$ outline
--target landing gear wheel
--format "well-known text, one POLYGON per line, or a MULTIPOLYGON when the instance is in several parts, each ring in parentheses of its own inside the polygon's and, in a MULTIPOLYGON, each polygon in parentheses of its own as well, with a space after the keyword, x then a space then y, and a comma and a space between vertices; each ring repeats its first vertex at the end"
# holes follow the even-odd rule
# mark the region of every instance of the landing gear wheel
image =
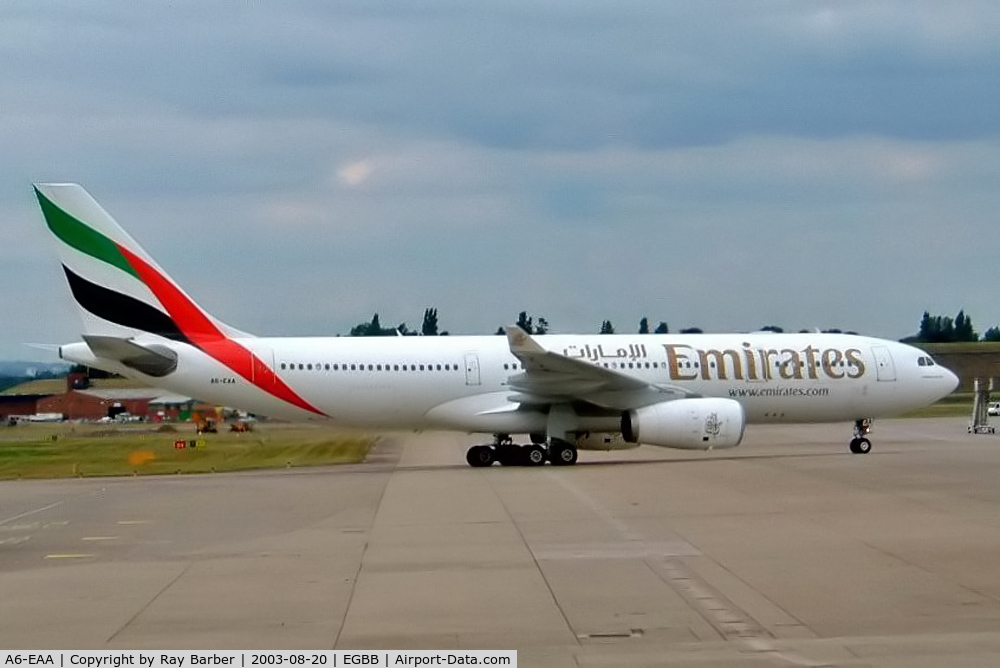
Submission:
POLYGON ((514 444, 503 444, 495 447, 495 459, 503 466, 519 466, 523 460, 523 454, 521 446, 514 444))
POLYGON ((569 444, 564 442, 556 442, 549 446, 549 458, 552 464, 556 466, 572 465, 576 464, 578 453, 576 448, 569 444))
POLYGON ((476 445, 468 449, 466 458, 469 465, 475 467, 488 467, 494 462, 495 458, 494 448, 484 445, 476 445))
POLYGON ((540 445, 544 445, 547 441, 547 437, 545 433, 532 433, 529 435, 531 443, 540 445))
POLYGON ((850 451, 855 454, 866 454, 870 452, 872 446, 868 438, 854 438, 850 443, 850 451))
POLYGON ((524 466, 540 466, 544 464, 546 457, 545 451, 541 446, 534 444, 526 446, 522 448, 524 466))

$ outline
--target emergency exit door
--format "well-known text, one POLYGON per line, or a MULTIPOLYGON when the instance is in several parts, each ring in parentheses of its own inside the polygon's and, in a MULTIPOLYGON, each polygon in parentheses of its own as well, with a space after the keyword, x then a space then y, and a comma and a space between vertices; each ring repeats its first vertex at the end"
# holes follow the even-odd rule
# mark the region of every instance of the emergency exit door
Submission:
POLYGON ((878 381, 896 381, 894 362, 888 348, 884 346, 873 346, 872 350, 875 362, 878 381))

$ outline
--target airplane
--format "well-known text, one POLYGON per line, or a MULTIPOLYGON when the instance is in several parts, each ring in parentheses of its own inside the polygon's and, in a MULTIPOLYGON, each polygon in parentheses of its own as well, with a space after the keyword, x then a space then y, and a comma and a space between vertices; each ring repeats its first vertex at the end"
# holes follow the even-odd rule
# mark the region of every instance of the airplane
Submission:
POLYGON ((920 349, 892 341, 850 334, 802 333, 532 335, 516 327, 505 327, 506 336, 372 337, 255 337, 221 322, 199 307, 79 184, 35 184, 35 191, 45 222, 55 238, 64 273, 83 320, 82 340, 58 347, 62 359, 130 377, 171 392, 276 418, 320 420, 343 426, 380 429, 447 430, 493 435, 492 442, 468 448, 466 459, 471 466, 576 464, 579 450, 628 448, 644 445, 703 450, 737 447, 750 423, 854 422, 850 452, 869 453, 871 420, 926 407, 954 390, 959 379, 920 349), (531 442, 518 446, 510 435, 527 434, 531 442))

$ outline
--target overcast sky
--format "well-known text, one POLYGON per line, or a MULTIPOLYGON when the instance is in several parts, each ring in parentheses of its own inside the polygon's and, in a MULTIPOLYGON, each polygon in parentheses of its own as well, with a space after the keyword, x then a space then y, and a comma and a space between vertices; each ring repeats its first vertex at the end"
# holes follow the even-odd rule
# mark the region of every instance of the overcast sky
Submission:
POLYGON ((711 1, 557 2, 404 0, 156 3, 6 0, 0 11, 0 358, 47 359, 21 343, 77 340, 80 326, 30 187, 32 181, 80 182, 202 306, 229 324, 264 336, 341 334, 378 311, 384 324, 419 326, 425 306, 438 307, 441 327, 455 333, 491 333, 523 311, 547 318, 555 332, 596 332, 606 318, 621 332, 635 331, 640 318, 709 331, 752 330, 772 323, 789 329, 837 327, 895 339, 916 331, 923 310, 951 316, 964 307, 980 332, 1000 321, 1000 3, 988 2, 711 1))

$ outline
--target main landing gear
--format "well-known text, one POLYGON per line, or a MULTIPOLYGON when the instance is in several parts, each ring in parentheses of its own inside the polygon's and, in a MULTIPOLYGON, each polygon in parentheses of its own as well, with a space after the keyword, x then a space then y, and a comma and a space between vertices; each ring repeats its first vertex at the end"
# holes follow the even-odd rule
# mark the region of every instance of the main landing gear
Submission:
POLYGON ((867 436, 871 431, 872 427, 872 418, 861 419, 856 421, 854 427, 854 437, 850 442, 849 446, 852 453, 857 454, 866 454, 870 452, 872 445, 867 436))
POLYGON ((534 442, 530 444, 522 445, 515 444, 508 434, 496 434, 494 443, 489 445, 476 445, 469 448, 466 458, 469 465, 475 467, 489 467, 496 461, 505 466, 542 466, 547 460, 554 465, 574 465, 577 461, 577 449, 573 444, 559 439, 552 439, 548 445, 534 442))

